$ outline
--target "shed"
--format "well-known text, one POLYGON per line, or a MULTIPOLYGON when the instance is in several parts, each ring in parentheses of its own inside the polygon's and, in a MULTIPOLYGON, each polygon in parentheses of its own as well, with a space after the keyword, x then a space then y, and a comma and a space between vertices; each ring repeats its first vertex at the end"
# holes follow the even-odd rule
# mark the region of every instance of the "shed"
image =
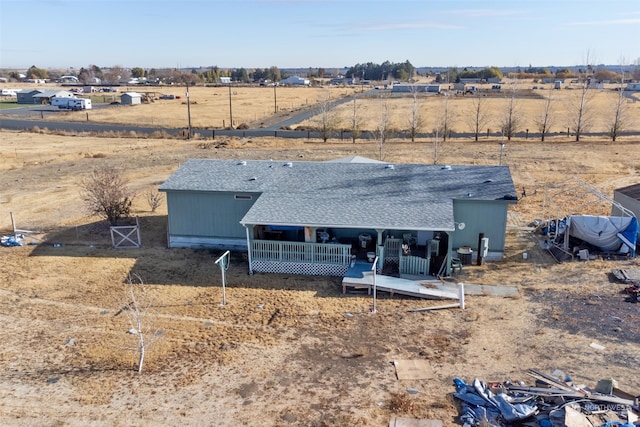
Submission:
MULTIPOLYGON (((640 218, 640 183, 631 185, 614 190, 614 201, 619 203, 622 207, 627 209, 635 214, 636 218, 640 218)), ((612 211, 612 216, 622 216, 622 210, 615 204, 613 204, 612 211)))
POLYGON ((39 104, 41 101, 37 98, 33 98, 37 95, 43 92, 43 90, 37 89, 27 89, 16 92, 17 102, 19 104, 39 104))
POLYGON ((142 96, 142 95, 136 92, 126 92, 121 95, 121 104, 126 105, 136 105, 141 104, 142 96))
POLYGON ((360 247, 361 236, 368 236, 365 242, 369 250, 377 251, 395 237, 410 235, 416 244, 425 246, 442 235, 443 256, 464 245, 477 250, 479 232, 484 234, 489 240, 488 259, 501 259, 504 249, 508 205, 517 203, 515 189, 508 166, 447 166, 416 164, 390 164, 347 158, 340 161, 322 162, 291 162, 287 161, 191 159, 185 162, 158 190, 166 193, 168 213, 168 246, 173 247, 203 247, 246 251, 249 255, 250 271, 281 272, 312 274, 338 274, 348 267, 353 252, 360 247), (318 240, 320 230, 325 238, 318 240))
POLYGON ((640 82, 633 82, 631 83, 627 83, 626 87, 625 88, 626 91, 640 91, 640 82))
POLYGON ((435 93, 439 93, 441 89, 441 84, 397 84, 392 87, 392 92, 409 92, 411 93, 416 92, 425 93, 423 92, 435 93))
POLYGON ((307 79, 297 76, 292 76, 285 79, 280 82, 281 85, 293 85, 306 86, 310 85, 310 83, 309 79, 307 79))

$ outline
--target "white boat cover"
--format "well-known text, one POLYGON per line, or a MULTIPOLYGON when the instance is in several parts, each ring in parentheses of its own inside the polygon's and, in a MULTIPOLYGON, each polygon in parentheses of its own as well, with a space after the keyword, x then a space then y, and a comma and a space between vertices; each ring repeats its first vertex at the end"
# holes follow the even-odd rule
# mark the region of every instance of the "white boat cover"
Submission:
POLYGON ((636 239, 633 234, 637 234, 637 219, 633 217, 605 216, 575 215, 567 216, 567 225, 570 235, 582 240, 593 245, 606 252, 614 252, 619 250, 624 243, 632 251, 635 249, 636 239))

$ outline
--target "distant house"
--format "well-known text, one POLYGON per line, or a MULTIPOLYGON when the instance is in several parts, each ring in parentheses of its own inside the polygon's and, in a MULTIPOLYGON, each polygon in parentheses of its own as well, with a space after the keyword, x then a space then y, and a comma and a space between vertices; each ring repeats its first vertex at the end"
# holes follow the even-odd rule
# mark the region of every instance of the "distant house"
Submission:
POLYGON ((310 84, 310 80, 297 76, 292 76, 285 79, 280 82, 281 85, 290 85, 309 86, 310 84))
POLYGON ((231 77, 220 77, 219 80, 221 84, 231 84, 231 77))
POLYGON ((79 81, 79 79, 77 77, 69 75, 65 75, 67 76, 63 76, 59 79, 61 83, 78 83, 79 81))
POLYGON ((447 166, 416 164, 390 164, 355 157, 328 162, 292 162, 286 161, 189 159, 158 189, 166 194, 168 213, 168 247, 212 248, 246 251, 248 256, 250 272, 279 272, 297 274, 342 275, 349 266, 353 256, 362 257, 377 253, 383 261, 391 257, 398 259, 398 250, 404 238, 424 247, 436 247, 430 254, 430 263, 438 268, 460 247, 478 248, 478 235, 483 232, 488 241, 488 259, 500 259, 504 251, 508 207, 518 202, 508 166, 447 166))
POLYGON ((627 84, 625 88, 626 91, 640 91, 640 82, 636 82, 634 83, 627 83, 627 84))
POLYGON ((121 104, 124 105, 136 105, 141 104, 142 96, 142 95, 136 92, 126 92, 121 95, 121 104))
POLYGON ((39 93, 33 96, 34 100, 38 101, 35 103, 46 104, 50 104, 53 97, 54 98, 70 98, 74 97, 74 94, 68 91, 62 90, 46 90, 39 93))

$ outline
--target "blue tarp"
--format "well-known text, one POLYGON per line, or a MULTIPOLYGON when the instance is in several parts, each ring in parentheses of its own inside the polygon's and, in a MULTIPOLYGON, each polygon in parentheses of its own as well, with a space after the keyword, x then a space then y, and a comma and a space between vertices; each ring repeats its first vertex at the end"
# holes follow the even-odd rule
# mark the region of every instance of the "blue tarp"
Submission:
POLYGON ((6 236, 2 236, 0 239, 0 245, 8 247, 15 246, 21 246, 23 245, 22 240, 24 239, 24 235, 20 234, 16 234, 14 235, 6 236))

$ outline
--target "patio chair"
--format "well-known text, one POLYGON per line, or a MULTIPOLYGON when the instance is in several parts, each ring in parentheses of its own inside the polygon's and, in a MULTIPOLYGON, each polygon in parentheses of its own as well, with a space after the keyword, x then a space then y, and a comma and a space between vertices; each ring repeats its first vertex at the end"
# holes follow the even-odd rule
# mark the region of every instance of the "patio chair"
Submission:
POLYGON ((416 244, 416 240, 411 233, 403 233, 403 239, 404 243, 408 244, 409 246, 410 247, 415 245, 416 244))
POLYGON ((460 258, 454 257, 452 257, 451 260, 451 272, 453 274, 457 268, 459 272, 462 272, 463 266, 462 262, 461 262, 460 258))

